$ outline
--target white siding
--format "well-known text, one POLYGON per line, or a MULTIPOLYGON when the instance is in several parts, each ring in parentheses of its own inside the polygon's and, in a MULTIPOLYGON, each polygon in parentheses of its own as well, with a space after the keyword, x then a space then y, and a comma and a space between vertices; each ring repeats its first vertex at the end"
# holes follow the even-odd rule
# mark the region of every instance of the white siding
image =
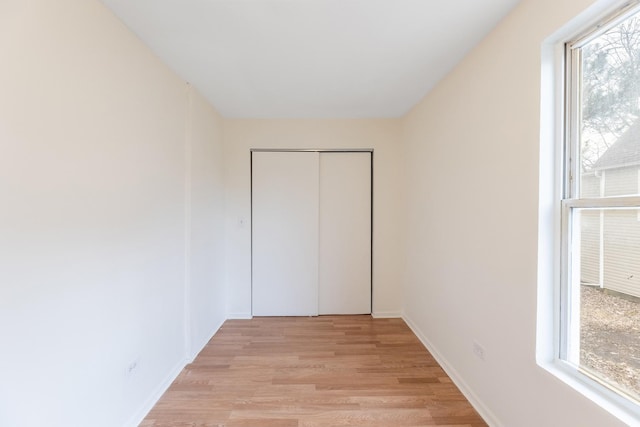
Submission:
POLYGON ((619 292, 634 296, 640 297, 640 223, 637 219, 637 210, 616 210, 605 212, 604 229, 604 287, 619 292))

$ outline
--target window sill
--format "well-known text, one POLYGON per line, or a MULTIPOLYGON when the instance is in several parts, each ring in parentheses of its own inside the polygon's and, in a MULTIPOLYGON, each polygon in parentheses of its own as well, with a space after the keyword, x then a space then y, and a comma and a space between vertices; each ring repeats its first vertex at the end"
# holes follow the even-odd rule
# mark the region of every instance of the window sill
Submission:
POLYGON ((620 420, 620 421, 629 425, 640 425, 640 405, 620 395, 580 372, 576 368, 561 360, 556 359, 544 362, 538 362, 538 365, 557 378, 620 420))

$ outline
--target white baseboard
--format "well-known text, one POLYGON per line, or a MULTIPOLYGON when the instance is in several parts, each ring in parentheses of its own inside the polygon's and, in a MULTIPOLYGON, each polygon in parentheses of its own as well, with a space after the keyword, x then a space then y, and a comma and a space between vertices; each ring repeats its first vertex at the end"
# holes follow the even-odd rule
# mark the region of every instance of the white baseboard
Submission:
POLYGON ((227 319, 223 319, 223 320, 219 322, 219 324, 214 327, 208 338, 200 347, 197 351, 195 351, 191 354, 187 355, 186 362, 184 363, 188 364, 192 363, 209 342, 214 335, 215 335, 226 320, 227 319))
POLYGON ((401 318, 403 317, 401 312, 391 311, 379 311, 375 312, 372 312, 371 316, 374 318, 401 318))
POLYGON ((494 427, 503 427, 495 415, 472 390, 459 374, 456 370, 429 340, 426 336, 412 320, 407 314, 403 312, 402 318, 413 332, 420 340, 427 349, 467 399, 489 426, 494 427))
POLYGON ((137 427, 144 419, 177 377, 188 364, 193 362, 197 356, 204 348, 210 340, 218 331, 226 319, 223 319, 213 330, 210 335, 210 336, 198 351, 193 354, 193 356, 187 355, 184 361, 180 362, 174 367, 166 378, 159 385, 141 407, 129 420, 124 426, 127 427, 137 427))
POLYGON ((155 405, 184 368, 186 366, 184 360, 182 360, 172 369, 168 375, 156 388, 145 402, 124 425, 126 427, 136 427, 140 424, 155 405))
POLYGON ((249 320, 253 318, 253 317, 251 313, 244 313, 240 312, 242 313, 228 313, 227 315, 227 319, 240 320, 249 320))

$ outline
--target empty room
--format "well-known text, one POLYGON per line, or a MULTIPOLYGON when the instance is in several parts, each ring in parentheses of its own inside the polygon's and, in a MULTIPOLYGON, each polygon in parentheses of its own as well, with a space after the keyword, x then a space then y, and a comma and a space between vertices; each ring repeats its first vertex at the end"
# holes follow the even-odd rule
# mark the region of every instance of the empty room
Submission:
POLYGON ((467 427, 590 427, 640 425, 640 151, 640 3, 626 0, 141 0, 1 0, 0 11, 0 427, 191 427, 434 426, 467 427))

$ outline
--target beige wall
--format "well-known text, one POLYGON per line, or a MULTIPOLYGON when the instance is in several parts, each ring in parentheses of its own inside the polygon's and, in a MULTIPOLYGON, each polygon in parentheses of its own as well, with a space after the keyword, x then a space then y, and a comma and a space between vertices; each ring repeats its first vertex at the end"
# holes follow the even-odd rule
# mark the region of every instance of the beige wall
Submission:
POLYGON ((224 173, 223 140, 223 119, 211 105, 193 88, 189 87, 187 104, 186 147, 187 157, 186 200, 187 264, 186 285, 188 338, 187 347, 187 358, 192 360, 206 344, 226 318, 226 295, 224 266, 225 262, 224 173))
POLYGON ((11 0, 0 2, 0 263, 0 426, 134 426, 175 374, 224 318, 222 285, 222 183, 220 117, 159 60, 97 0, 11 0))
POLYGON ((403 253, 402 224, 402 171, 400 161, 400 122, 396 120, 225 120, 225 176, 226 204, 228 313, 230 317, 247 317, 251 314, 250 189, 250 148, 374 148, 374 206, 373 313, 380 316, 396 316, 400 314, 402 297, 400 276, 403 253))
POLYGON ((509 427, 546 426, 616 426, 620 422, 536 365, 536 324, 539 160, 540 140, 541 46, 546 37, 591 4, 589 0, 524 0, 480 45, 407 116, 404 122, 404 147, 407 176, 407 254, 404 308, 406 318, 453 375, 492 425, 509 427), (474 356, 473 341, 485 347, 485 361, 474 356))

